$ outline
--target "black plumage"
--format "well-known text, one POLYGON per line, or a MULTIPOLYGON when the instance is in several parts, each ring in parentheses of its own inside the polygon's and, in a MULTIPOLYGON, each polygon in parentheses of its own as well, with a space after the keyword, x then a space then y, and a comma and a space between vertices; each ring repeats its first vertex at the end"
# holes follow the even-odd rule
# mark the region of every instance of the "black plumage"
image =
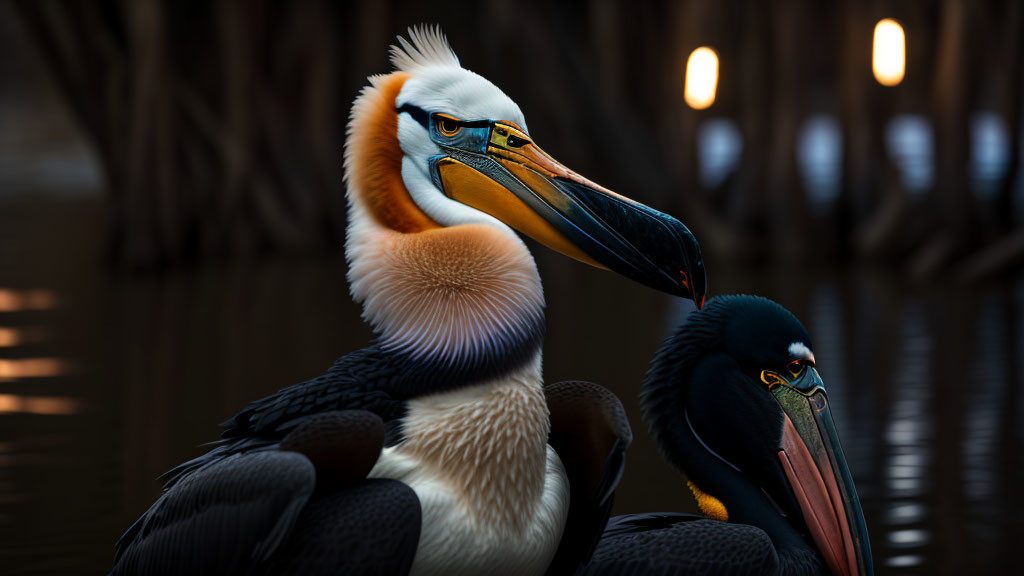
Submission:
POLYGON ((812 347, 806 330, 792 314, 771 300, 750 296, 723 296, 712 299, 704 309, 693 313, 657 352, 645 381, 641 401, 645 418, 663 456, 705 492, 727 504, 729 523, 681 514, 645 514, 611 518, 586 573, 590 574, 819 574, 827 571, 800 519, 799 508, 776 462, 784 414, 758 376, 762 368, 785 372, 792 343, 812 347))
POLYGON ((509 353, 482 364, 474 360, 462 362, 425 357, 418 358, 376 345, 350 353, 338 359, 326 373, 253 402, 225 423, 222 438, 211 451, 171 470, 164 477, 166 487, 171 487, 183 476, 230 454, 273 448, 296 426, 311 416, 325 412, 341 410, 364 410, 380 417, 387 430, 386 445, 393 445, 400 441, 406 401, 424 394, 444 392, 472 383, 500 377, 521 367, 529 358, 526 349, 536 351, 541 344, 543 323, 531 329, 529 338, 510 344, 509 353))
POLYGON ((620 515, 609 522, 602 543, 584 574, 600 574, 609 576, 647 574, 701 576, 707 574, 759 575, 776 573, 778 558, 770 539, 763 531, 753 526, 708 520, 698 516, 683 514, 620 515))
MULTIPOLYGON (((272 416, 287 413, 290 406, 275 400, 269 419, 259 409, 239 421, 246 433, 238 429, 211 452, 176 469, 161 497, 119 540, 112 574, 180 574, 347 573, 359 566, 375 566, 387 573, 406 573, 412 564, 419 538, 421 512, 416 494, 402 482, 364 479, 376 460, 384 443, 385 427, 381 417, 366 410, 332 410, 340 404, 335 390, 322 395, 326 381, 316 380, 304 390, 291 391, 298 410, 290 417, 272 416), (355 538, 355 542, 334 539, 355 538)), ((385 412, 394 404, 379 403, 375 406, 385 412)))
POLYGON ((301 454, 275 451, 250 454, 234 454, 182 479, 171 491, 166 492, 122 538, 119 544, 113 575, 144 574, 243 574, 268 559, 287 536, 315 488, 315 470, 311 462, 301 454))
POLYGON ((394 480, 373 479, 362 482, 349 489, 315 497, 303 510, 288 539, 270 561, 258 569, 257 574, 284 575, 335 576, 339 574, 394 575, 408 574, 415 556, 421 525, 420 507, 415 492, 405 484, 394 480))
POLYGON ((570 509, 563 535, 555 556, 547 571, 548 575, 572 574, 589 560, 601 536, 602 529, 610 514, 616 488, 623 472, 625 463, 625 452, 632 440, 632 432, 625 412, 618 398, 605 388, 589 382, 569 381, 547 385, 544 390, 551 417, 551 431, 548 442, 555 450, 564 465, 570 486, 570 509))
POLYGON ((362 410, 375 415, 382 420, 387 430, 393 434, 399 429, 405 401, 414 385, 402 380, 403 370, 376 346, 344 355, 324 374, 281 390, 271 395, 253 402, 225 423, 222 437, 209 452, 176 467, 164 475, 165 488, 171 488, 184 477, 229 455, 276 448, 286 435, 307 419, 326 412, 344 410, 362 410))
MULTIPOLYGON (((226 423, 222 439, 209 452, 174 469, 166 475, 165 494, 125 533, 118 544, 113 574, 367 573, 406 574, 415 555, 421 526, 419 502, 413 490, 399 481, 365 480, 383 445, 399 442, 406 401, 416 396, 432 369, 414 372, 376 346, 344 356, 325 374, 255 401, 226 423)), ((616 397, 602 387, 584 382, 561 382, 544 387, 551 414, 551 443, 565 464, 571 492, 569 519, 549 574, 571 573, 590 558, 609 513, 632 435, 624 410, 616 397)), ((517 366, 506 363, 505 371, 517 366)))

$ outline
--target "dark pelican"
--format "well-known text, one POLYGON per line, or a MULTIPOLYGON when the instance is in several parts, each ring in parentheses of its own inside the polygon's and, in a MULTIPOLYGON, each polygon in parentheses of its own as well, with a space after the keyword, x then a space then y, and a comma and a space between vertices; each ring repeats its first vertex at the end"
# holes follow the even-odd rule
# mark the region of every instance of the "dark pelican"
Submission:
POLYGON ((210 452, 169 472, 162 497, 120 538, 114 574, 287 573, 543 574, 547 568, 571 571, 590 555, 605 522, 631 433, 616 398, 599 387, 581 382, 542 386, 541 361, 544 297, 535 261, 515 230, 570 256, 672 294, 703 302, 706 282, 699 246, 681 222, 598 186, 561 165, 534 144, 518 106, 489 81, 461 67, 439 30, 418 29, 392 49, 393 73, 374 77, 353 103, 345 154, 349 222, 346 249, 350 290, 378 337, 369 348, 343 356, 327 373, 252 403, 226 423, 222 440, 210 452))
POLYGON ((867 532, 858 497, 839 442, 806 330, 790 312, 768 299, 751 296, 719 296, 689 318, 661 348, 654 359, 643 388, 642 406, 650 431, 667 460, 686 475, 701 510, 711 519, 681 514, 641 514, 612 518, 587 570, 593 574, 871 574, 873 569, 867 532))

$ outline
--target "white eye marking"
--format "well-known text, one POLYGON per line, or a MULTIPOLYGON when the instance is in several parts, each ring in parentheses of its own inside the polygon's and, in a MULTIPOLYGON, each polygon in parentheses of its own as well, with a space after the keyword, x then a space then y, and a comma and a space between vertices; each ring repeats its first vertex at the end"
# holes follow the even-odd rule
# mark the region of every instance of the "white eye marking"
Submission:
POLYGON ((791 357, 814 361, 815 358, 813 353, 803 342, 794 342, 789 345, 788 351, 791 357))

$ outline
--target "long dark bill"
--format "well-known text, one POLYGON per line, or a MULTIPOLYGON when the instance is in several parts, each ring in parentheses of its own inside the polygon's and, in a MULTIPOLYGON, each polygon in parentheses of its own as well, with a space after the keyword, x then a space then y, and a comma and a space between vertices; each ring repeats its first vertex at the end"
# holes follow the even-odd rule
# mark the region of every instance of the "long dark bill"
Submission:
POLYGON ((431 160, 433 182, 450 197, 488 213, 547 246, 590 264, 612 270, 653 288, 675 295, 693 299, 700 308, 703 304, 707 284, 699 246, 690 231, 677 219, 601 187, 563 166, 541 149, 517 126, 504 122, 463 123, 454 134, 442 134, 435 122, 431 122, 432 135, 446 153, 431 160))
POLYGON ((782 438, 783 445, 778 455, 784 472, 799 503, 803 517, 814 541, 833 574, 852 575, 873 575, 872 558, 866 525, 857 492, 843 452, 820 377, 814 367, 808 367, 800 378, 790 384, 780 384, 772 387, 771 392, 786 413, 782 438))

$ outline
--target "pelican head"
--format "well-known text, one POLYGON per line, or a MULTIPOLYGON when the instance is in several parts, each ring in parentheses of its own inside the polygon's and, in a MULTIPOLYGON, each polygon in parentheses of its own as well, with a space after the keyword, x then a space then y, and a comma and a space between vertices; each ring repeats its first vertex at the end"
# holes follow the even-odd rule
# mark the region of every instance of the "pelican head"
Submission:
POLYGON ((719 519, 754 525, 764 530, 778 549, 780 563, 799 564, 816 563, 819 556, 833 574, 871 574, 872 563, 867 531, 857 493, 835 429, 824 385, 815 367, 815 358, 808 333, 792 313, 768 299, 750 296, 723 296, 712 299, 703 310, 693 313, 657 354, 645 383, 642 401, 645 417, 662 453, 688 476, 702 509, 719 519))
MULTIPOLYGON (((544 297, 535 261, 517 232, 581 261, 619 273, 661 291, 703 303, 706 286, 704 266, 696 239, 680 221, 598 186, 560 164, 534 143, 520 108, 490 81, 462 67, 439 29, 414 28, 391 49, 392 73, 374 76, 353 103, 345 149, 345 172, 349 210, 346 252, 350 290, 386 351, 407 353, 419 361, 407 364, 442 369, 445 382, 468 382, 506 371, 537 357, 544 330, 544 297)), ((423 371, 436 383, 439 373, 423 371)))
POLYGON ((560 164, 533 141, 520 107, 491 82, 461 66, 439 29, 415 28, 392 49, 392 61, 399 72, 373 80, 376 87, 386 92, 397 122, 395 142, 376 142, 377 148, 401 163, 401 183, 409 194, 405 199, 396 194, 379 194, 371 203, 393 218, 386 224, 405 232, 433 225, 446 226, 473 224, 510 227, 549 247, 593 266, 609 269, 663 292, 692 299, 701 306, 706 289, 704 266, 698 244, 688 229, 674 218, 601 187, 560 164), (414 206, 395 206, 400 200, 410 200, 414 206), (400 150, 382 150, 389 144, 397 144, 400 150))

